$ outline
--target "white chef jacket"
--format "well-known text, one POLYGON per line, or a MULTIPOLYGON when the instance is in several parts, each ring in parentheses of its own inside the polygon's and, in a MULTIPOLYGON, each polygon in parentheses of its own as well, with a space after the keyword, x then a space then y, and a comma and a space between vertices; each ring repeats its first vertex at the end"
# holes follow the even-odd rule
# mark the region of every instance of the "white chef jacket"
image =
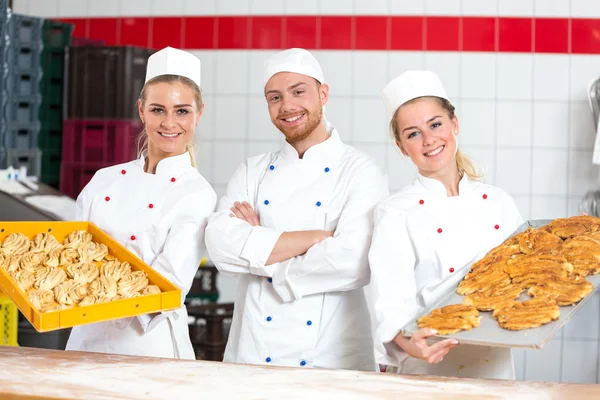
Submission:
MULTIPOLYGON (((155 175, 144 172, 145 158, 99 170, 79 195, 76 203, 77 219, 92 222, 182 290, 182 303, 189 291, 201 259, 205 255, 204 232, 209 215, 215 210, 217 199, 215 193, 209 184, 192 165, 189 153, 164 159, 158 163, 155 175)), ((172 312, 142 315, 138 317, 115 320, 74 327, 67 343, 67 350, 74 350, 118 354, 190 359, 195 359, 189 335, 186 310, 184 306, 172 312)))
POLYGON ((370 157, 343 143, 334 129, 327 140, 308 149, 301 160, 294 148, 286 142, 279 151, 250 158, 237 169, 228 186, 227 195, 221 201, 217 212, 210 217, 206 233, 206 242, 210 258, 221 272, 234 274, 240 277, 232 324, 224 358, 228 362, 285 366, 375 370, 368 308, 363 288, 369 282, 368 251, 372 231, 374 206, 388 195, 387 176, 384 170, 370 157), (336 231, 333 236, 310 248, 306 254, 270 265, 265 265, 280 235, 285 231, 322 230, 336 231), (255 227, 240 219, 229 217, 234 201, 248 201, 258 213, 262 225, 255 227))
POLYGON ((439 181, 418 175, 416 181, 388 198, 376 207, 374 232, 369 255, 371 270, 371 297, 373 315, 376 359, 381 364, 398 367, 400 373, 486 378, 515 378, 511 350, 481 346, 460 345, 449 352, 439 364, 432 364, 408 356, 392 341, 406 324, 432 307, 445 295, 454 290, 469 270, 472 263, 483 257, 487 252, 504 241, 524 222, 512 198, 504 191, 497 187, 473 181, 464 176, 459 183, 459 196, 448 197, 445 186, 439 181))

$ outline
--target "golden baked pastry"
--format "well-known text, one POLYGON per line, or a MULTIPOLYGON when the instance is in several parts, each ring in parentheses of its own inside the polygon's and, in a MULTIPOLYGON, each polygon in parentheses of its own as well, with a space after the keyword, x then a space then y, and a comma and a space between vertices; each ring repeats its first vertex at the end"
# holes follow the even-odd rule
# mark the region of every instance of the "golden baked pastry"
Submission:
POLYGON ((79 260, 79 253, 77 249, 69 248, 65 247, 67 246, 63 246, 62 249, 63 249, 60 255, 60 258, 59 265, 64 266, 68 266, 72 264, 77 263, 79 260))
POLYGON ((91 282, 97 278, 99 274, 99 270, 93 263, 81 262, 82 263, 70 264, 66 269, 68 276, 78 283, 81 284, 87 284, 91 282))
POLYGON ((90 261, 88 262, 97 261, 102 261, 103 257, 108 254, 108 250, 107 246, 103 244, 99 244, 92 242, 83 245, 78 248, 79 258, 82 261, 90 261))
POLYGON ((545 231, 532 228, 528 228, 519 238, 519 246, 522 253, 528 254, 536 252, 551 251, 558 251, 562 248, 563 241, 561 238, 551 233, 545 231))
POLYGON ((101 274, 109 279, 117 282, 124 276, 131 273, 131 267, 129 263, 125 262, 121 263, 117 261, 108 261, 101 266, 101 274))
POLYGON ((470 305, 456 304, 433 310, 429 315, 419 318, 418 323, 419 328, 426 328, 435 329, 439 335, 446 335, 458 332, 462 330, 469 330, 480 325, 480 320, 479 313, 476 308, 470 305))
POLYGON ((20 265, 21 269, 23 269, 33 273, 40 267, 45 257, 44 253, 34 252, 29 252, 25 254, 21 257, 20 265))
POLYGON ((53 235, 46 233, 40 233, 35 236, 31 243, 30 251, 35 252, 41 252, 47 254, 51 251, 58 247, 61 247, 61 245, 53 235))
POLYGON ((4 260, 3 268, 7 270, 6 271, 10 273, 15 272, 20 269, 20 261, 22 257, 23 256, 6 256, 4 260))
POLYGON ((579 302, 593 291, 593 284, 583 277, 577 276, 562 277, 556 276, 550 276, 540 281, 529 289, 528 294, 535 298, 540 298, 547 297, 555 300, 557 305, 562 306, 572 305, 579 302))
POLYGON ((28 271, 24 270, 18 270, 8 273, 12 278, 20 289, 24 292, 28 290, 34 285, 35 279, 34 275, 28 271))
POLYGON ((34 284, 35 288, 40 289, 51 290, 61 283, 66 280, 66 273, 61 269, 57 267, 42 267, 35 272, 35 282, 34 284))
POLYGON ((60 264, 60 257, 63 251, 63 248, 60 244, 59 247, 57 247, 48 252, 47 256, 43 263, 44 266, 53 267, 58 267, 60 264))
POLYGON ((17 256, 22 255, 29 251, 30 245, 29 239, 20 233, 12 233, 7 237, 2 246, 2 254, 11 256, 9 255, 17 256))
POLYGON ((521 302, 516 302, 509 306, 494 309, 493 316, 501 327, 508 330, 519 330, 535 328, 548 323, 559 318, 560 314, 560 308, 553 299, 543 298, 537 298, 521 302))
POLYGON ((582 276, 593 275, 600 273, 600 244, 595 236, 586 235, 584 236, 576 236, 566 240, 563 246, 562 252, 566 260, 573 265, 574 270, 574 274, 582 276))
POLYGON ((149 285, 143 290, 142 295, 150 295, 157 294, 161 293, 161 292, 160 288, 156 285, 149 285))
POLYGON ((546 253, 534 253, 526 255, 519 256, 507 261, 504 271, 514 280, 516 278, 531 275, 550 275, 567 276, 573 272, 573 267, 563 255, 558 255, 546 253))
POLYGON ((121 297, 125 298, 129 298, 133 296, 133 294, 139 292, 147 287, 149 282, 146 273, 142 271, 134 271, 124 276, 119 280, 118 285, 118 293, 121 297))
POLYGON ((75 280, 70 279, 70 280, 65 281, 55 287, 53 290, 56 301, 61 304, 70 305, 74 305, 79 303, 88 293, 87 286, 79 284, 75 280))
POLYGON ((497 308, 505 307, 510 305, 518 299, 520 295, 524 290, 523 288, 517 285, 507 284, 502 284, 486 290, 471 294, 465 297, 463 304, 475 306, 480 311, 491 311, 497 308))
POLYGON ((461 295, 466 295, 485 290, 498 285, 504 285, 510 283, 510 278, 508 274, 504 272, 503 267, 507 262, 503 259, 499 259, 494 263, 470 272, 464 278, 459 284, 456 292, 461 295))
POLYGON ((89 294, 94 295, 101 295, 109 299, 114 299, 117 295, 117 282, 109 279, 101 275, 88 285, 88 290, 89 294))
POLYGON ((78 230, 70 233, 64 240, 64 247, 70 249, 76 249, 81 246, 88 244, 92 241, 92 235, 86 231, 82 230, 78 230))
POLYGON ((589 216, 575 216, 573 217, 556 219, 550 222, 550 231, 554 234, 564 239, 585 234, 586 233, 599 231, 600 225, 600 218, 589 216))
POLYGON ((52 303, 52 304, 48 306, 41 309, 39 310, 44 313, 46 312, 59 311, 69 308, 69 306, 65 304, 56 303, 52 303))
POLYGON ((521 253, 520 247, 517 243, 512 245, 502 245, 497 247, 493 249, 484 257, 480 260, 474 263, 471 267, 471 271, 475 271, 482 268, 486 268, 494 264, 499 263, 503 263, 517 255, 521 253))
POLYGON ((31 302, 33 306, 39 310, 42 310, 52 305, 54 301, 54 295, 51 290, 41 289, 35 289, 31 290, 27 293, 29 301, 31 302))
POLYGON ((93 295, 89 294, 83 298, 79 304, 79 306, 85 306, 97 304, 104 303, 111 301, 112 300, 103 295, 93 295))

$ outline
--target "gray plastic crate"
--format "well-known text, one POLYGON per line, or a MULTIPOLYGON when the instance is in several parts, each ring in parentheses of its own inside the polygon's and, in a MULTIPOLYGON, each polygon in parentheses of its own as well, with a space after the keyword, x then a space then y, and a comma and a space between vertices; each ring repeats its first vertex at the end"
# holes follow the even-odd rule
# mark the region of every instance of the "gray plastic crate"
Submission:
POLYGON ((28 45, 36 45, 42 42, 42 32, 43 18, 28 16, 12 13, 8 23, 8 33, 11 43, 17 46, 28 45))
POLYGON ((40 129, 41 125, 39 121, 36 121, 28 124, 9 124, 3 136, 3 144, 6 149, 25 150, 37 149, 40 129))
POLYGON ((14 123, 18 124, 35 122, 39 120, 39 109, 41 102, 41 97, 38 93, 37 95, 25 96, 16 96, 10 95, 6 103, 4 110, 4 117, 9 126, 14 123))
POLYGON ((28 96, 40 94, 40 88, 41 74, 40 69, 34 69, 32 70, 12 70, 8 73, 5 81, 7 90, 11 97, 14 96, 28 96))
POLYGON ((40 59, 41 51, 44 46, 40 43, 35 45, 17 46, 11 41, 6 51, 7 53, 7 64, 9 69, 29 70, 36 69, 41 69, 40 59))
POLYGON ((40 177, 41 173, 41 156, 42 152, 38 149, 21 150, 17 149, 7 149, 6 154, 6 160, 4 166, 4 168, 11 166, 16 169, 20 168, 22 166, 27 166, 27 176, 33 176, 40 177))

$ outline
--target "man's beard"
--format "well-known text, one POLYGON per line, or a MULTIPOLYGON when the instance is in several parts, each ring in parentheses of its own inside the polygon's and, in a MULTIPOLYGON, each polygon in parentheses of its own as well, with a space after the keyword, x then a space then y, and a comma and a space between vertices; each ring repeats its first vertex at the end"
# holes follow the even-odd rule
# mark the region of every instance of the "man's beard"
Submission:
POLYGON ((311 111, 304 109, 306 121, 302 124, 298 126, 287 127, 280 123, 280 119, 277 119, 276 126, 285 136, 289 143, 298 142, 307 138, 317 127, 320 123, 323 115, 322 106, 318 106, 317 108, 311 111))

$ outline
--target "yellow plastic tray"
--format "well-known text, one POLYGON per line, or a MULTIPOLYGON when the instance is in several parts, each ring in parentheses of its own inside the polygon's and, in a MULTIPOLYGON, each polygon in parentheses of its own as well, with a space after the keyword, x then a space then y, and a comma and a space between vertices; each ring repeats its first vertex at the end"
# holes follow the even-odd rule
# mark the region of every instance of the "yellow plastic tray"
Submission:
POLYGON ((81 307, 76 307, 64 310, 41 313, 29 301, 25 293, 18 288, 5 270, 0 267, 0 287, 14 302, 18 308, 38 332, 46 332, 75 326, 104 321, 175 309, 181 307, 181 290, 92 223, 88 222, 0 222, 0 240, 4 241, 7 236, 12 233, 22 233, 31 240, 39 233, 47 232, 52 234, 61 243, 68 234, 76 230, 85 230, 92 234, 94 242, 103 243, 108 247, 110 254, 122 262, 126 261, 130 263, 133 271, 141 270, 147 273, 150 284, 157 285, 161 290, 160 294, 150 295, 81 307))

